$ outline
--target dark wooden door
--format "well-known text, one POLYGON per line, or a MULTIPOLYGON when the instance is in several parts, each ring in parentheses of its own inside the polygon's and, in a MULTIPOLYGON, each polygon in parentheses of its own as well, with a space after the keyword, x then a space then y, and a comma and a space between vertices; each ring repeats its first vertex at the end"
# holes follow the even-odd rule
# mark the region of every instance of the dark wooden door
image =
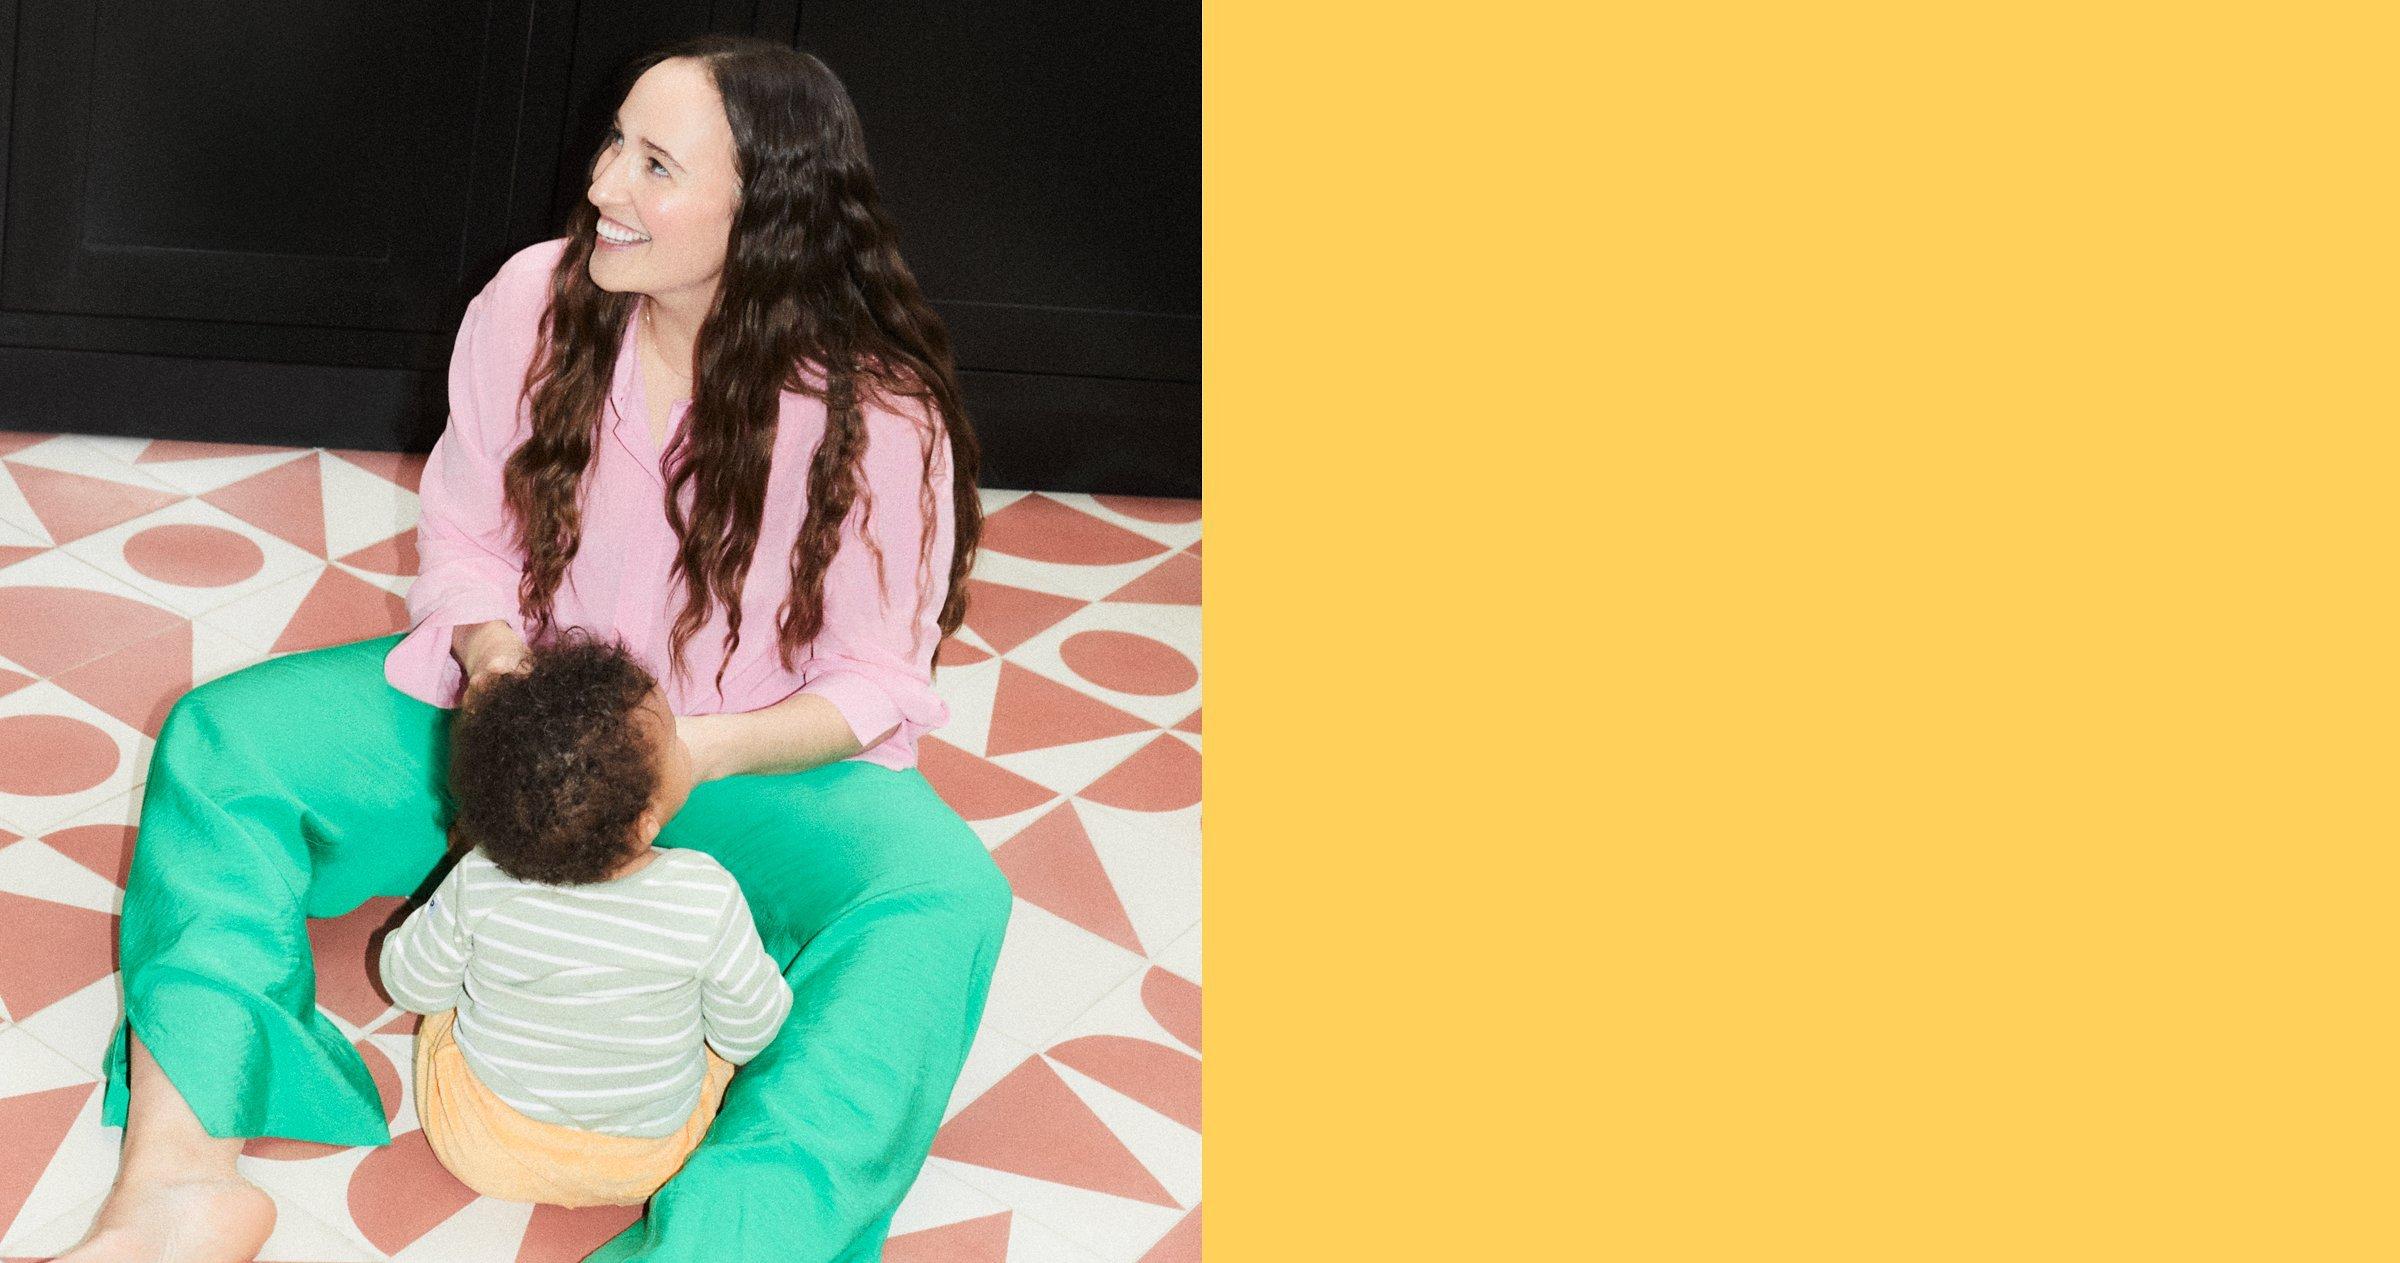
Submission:
POLYGON ((421 450, 444 423, 443 368, 462 307, 513 250, 556 235, 583 182, 622 65, 647 48, 704 31, 743 31, 798 42, 826 59, 853 89, 906 254, 953 331, 993 485, 1198 494, 1198 8, 800 3, 795 0, 260 0, 206 5, 154 0, 0 0, 0 428, 421 450))

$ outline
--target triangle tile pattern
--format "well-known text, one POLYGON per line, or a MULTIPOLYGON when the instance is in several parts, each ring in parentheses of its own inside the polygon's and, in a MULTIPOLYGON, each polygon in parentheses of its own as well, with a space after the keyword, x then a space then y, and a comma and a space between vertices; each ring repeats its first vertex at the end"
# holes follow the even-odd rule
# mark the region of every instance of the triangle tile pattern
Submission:
POLYGON ((11 1224, 47 1168, 49 1160, 64 1139, 69 1128, 99 1085, 93 1082, 0 1098, 0 1136, 9 1137, 7 1145, 0 1146, 0 1228, 11 1224))
POLYGON ((966 625, 984 639, 992 648, 1005 653, 1060 622, 1087 603, 1083 599, 970 578, 966 625))
POLYGON ((1037 492, 1013 503, 986 518, 982 546, 1003 554, 1034 561, 1067 565, 1115 565, 1151 558, 1167 550, 1160 543, 1078 509, 1063 498, 1037 492))
POLYGON ((1007 1263, 1012 1212, 1002 1212, 888 1238, 882 1256, 883 1263, 1007 1263))
POLYGON ((45 843, 69 859, 122 888, 136 832, 131 825, 90 824, 56 828, 44 836, 45 843))
POLYGON ((1197 1132, 1201 1127, 1201 1079, 1199 1058, 1150 1041, 1114 1035, 1089 1035, 1052 1046, 1047 1055, 1197 1132))
POLYGON ((295 652, 376 637, 404 630, 409 626, 405 599, 332 566, 323 570, 271 648, 274 653, 295 652))
POLYGON ((1106 599, 1114 602, 1186 605, 1197 606, 1201 604, 1202 569, 1199 557, 1193 552, 1183 552, 1169 557, 1158 565, 1109 594, 1106 599))
POLYGON ((55 435, 44 433, 10 432, 0 431, 0 457, 50 440, 55 435))
POLYGON ((14 1019, 22 1023, 55 1002, 109 976, 112 970, 117 918, 79 907, 0 889, 0 959, 8 960, 8 968, 0 973, 0 999, 14 1019))
MULTIPOLYGON (((1194 827, 1199 735, 1196 682, 1176 693, 1197 657, 1196 503, 991 490, 994 575, 977 575, 967 628, 946 645, 938 685, 965 719, 921 743, 920 769, 986 840, 1019 895, 1022 951, 1006 958, 983 1031, 926 1177, 957 1192, 890 1240, 892 1260, 1192 1259, 1198 1248, 1196 1165, 1172 1145, 1196 1145, 1199 997, 1192 893, 1161 900, 1157 883, 1190 881, 1197 865, 1144 868, 1194 827)), ((31 1077, 12 1053, 0 1073, 0 1258, 48 1252, 51 1221, 79 1203, 58 1195, 117 1143, 97 1122, 95 1074, 113 1006, 114 905, 136 837, 144 743, 183 691, 257 657, 402 630, 405 602, 367 575, 403 588, 418 567, 413 523, 422 456, 0 433, 0 681, 0 742, 75 745, 86 729, 114 771, 88 794, 0 801, 58 804, 30 820, 0 809, 0 1010, 0 1039, 21 1041, 58 1072, 31 1077), (222 577, 249 549, 305 551, 314 566, 197 617, 176 611, 153 586, 222 577), (112 530, 126 538, 127 566, 105 573, 67 548, 112 530), (160 522, 181 528, 145 537, 138 518, 180 504, 160 522), (9 1223, 31 1195, 43 1225, 9 1223), (11 739, 11 721, 58 728, 11 739)), ((312 1226, 268 1258, 445 1258, 470 1263, 566 1263, 618 1232, 636 1211, 521 1207, 477 1198, 438 1167, 407 1109, 410 1016, 379 993, 370 955, 401 903, 383 898, 308 927, 325 1011, 352 1031, 398 1132, 395 1145, 368 1151, 260 1140, 247 1159, 312 1226)), ((41 774, 72 780, 79 763, 45 757, 41 774)))
POLYGON ((326 553, 323 499, 319 461, 293 460, 203 496, 203 500, 320 558, 326 553))
POLYGON ((1137 1263, 1202 1263, 1201 1233, 1202 1209, 1196 1204, 1182 1221, 1139 1259, 1137 1263))
POLYGON ((942 1127, 931 1153, 935 1156, 1161 1206, 1177 1204, 1157 1180, 1043 1059, 1028 1059, 942 1127))
POLYGON ((376 573, 413 576, 418 573, 420 560, 417 549, 414 529, 356 550, 338 559, 345 564, 376 573))
POLYGON ((919 770, 949 804, 968 821, 992 819, 1028 810, 1052 800, 1056 795, 1042 785, 941 740, 933 735, 919 738, 919 770))
POLYGON ((83 664, 54 678, 57 684, 144 734, 155 737, 172 703, 193 686, 193 627, 187 622, 83 664))
POLYGON ((414 493, 419 491, 425 462, 424 455, 334 449, 329 454, 380 476, 402 488, 414 493))
POLYGON ((1096 851, 1070 803, 1063 803, 992 852, 1017 897, 1051 912, 1139 955, 1144 951, 1138 936, 1096 851))
POLYGON ((987 755, 998 755, 1057 746, 1152 730, 1151 724, 1100 699, 1011 662, 1002 663, 987 755))
POLYGON ((18 490, 56 543, 66 543, 120 524, 175 503, 181 496, 155 485, 138 485, 10 461, 7 468, 18 490))

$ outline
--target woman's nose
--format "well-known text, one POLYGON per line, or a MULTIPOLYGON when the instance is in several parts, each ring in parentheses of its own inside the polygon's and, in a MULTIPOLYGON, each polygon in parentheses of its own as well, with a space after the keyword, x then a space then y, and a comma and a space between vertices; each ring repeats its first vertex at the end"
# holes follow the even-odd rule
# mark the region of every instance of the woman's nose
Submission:
POLYGON ((619 155, 604 152, 595 167, 593 176, 587 191, 587 199, 597 207, 604 208, 611 204, 621 204, 623 197, 622 183, 614 178, 621 166, 618 160, 619 155))

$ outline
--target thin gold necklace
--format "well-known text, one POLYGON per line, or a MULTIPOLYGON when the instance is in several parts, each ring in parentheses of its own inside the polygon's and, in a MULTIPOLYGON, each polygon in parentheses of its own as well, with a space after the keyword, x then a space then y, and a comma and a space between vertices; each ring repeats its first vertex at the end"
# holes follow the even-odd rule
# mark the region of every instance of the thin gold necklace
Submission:
POLYGON ((689 385, 692 380, 691 373, 684 371, 678 371, 670 358, 665 353, 656 333, 652 306, 645 301, 642 310, 644 327, 655 355, 663 367, 679 381, 689 385))

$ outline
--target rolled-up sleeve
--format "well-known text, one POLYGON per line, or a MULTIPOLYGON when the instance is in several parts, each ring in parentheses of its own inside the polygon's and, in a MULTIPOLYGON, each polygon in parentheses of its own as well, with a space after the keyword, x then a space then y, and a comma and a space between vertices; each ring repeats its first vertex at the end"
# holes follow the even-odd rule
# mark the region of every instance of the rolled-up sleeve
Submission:
POLYGON ((457 626, 502 620, 524 636, 525 627, 517 596, 523 561, 505 511, 503 469, 520 431, 518 399, 527 356, 515 352, 501 323, 510 308, 495 292, 497 280, 470 304, 462 320, 449 367, 450 417, 425 466, 421 480, 418 535, 420 571, 406 597, 412 630, 386 658, 386 677, 394 687, 432 706, 455 707, 464 680, 450 643, 457 626))
POLYGON ((868 445, 862 462, 867 494, 845 524, 841 543, 825 577, 823 630, 799 668, 800 692, 820 696, 836 706, 860 743, 871 742, 889 730, 895 735, 855 757, 897 768, 913 766, 916 737, 947 722, 950 710, 932 687, 932 663, 939 639, 939 615, 954 549, 955 509, 952 499, 952 460, 946 433, 931 425, 922 411, 898 411, 879 404, 868 412, 868 445), (927 516, 922 492, 931 485, 933 548, 929 559, 921 552, 927 516), (927 441, 933 448, 930 475, 925 463, 927 441))

